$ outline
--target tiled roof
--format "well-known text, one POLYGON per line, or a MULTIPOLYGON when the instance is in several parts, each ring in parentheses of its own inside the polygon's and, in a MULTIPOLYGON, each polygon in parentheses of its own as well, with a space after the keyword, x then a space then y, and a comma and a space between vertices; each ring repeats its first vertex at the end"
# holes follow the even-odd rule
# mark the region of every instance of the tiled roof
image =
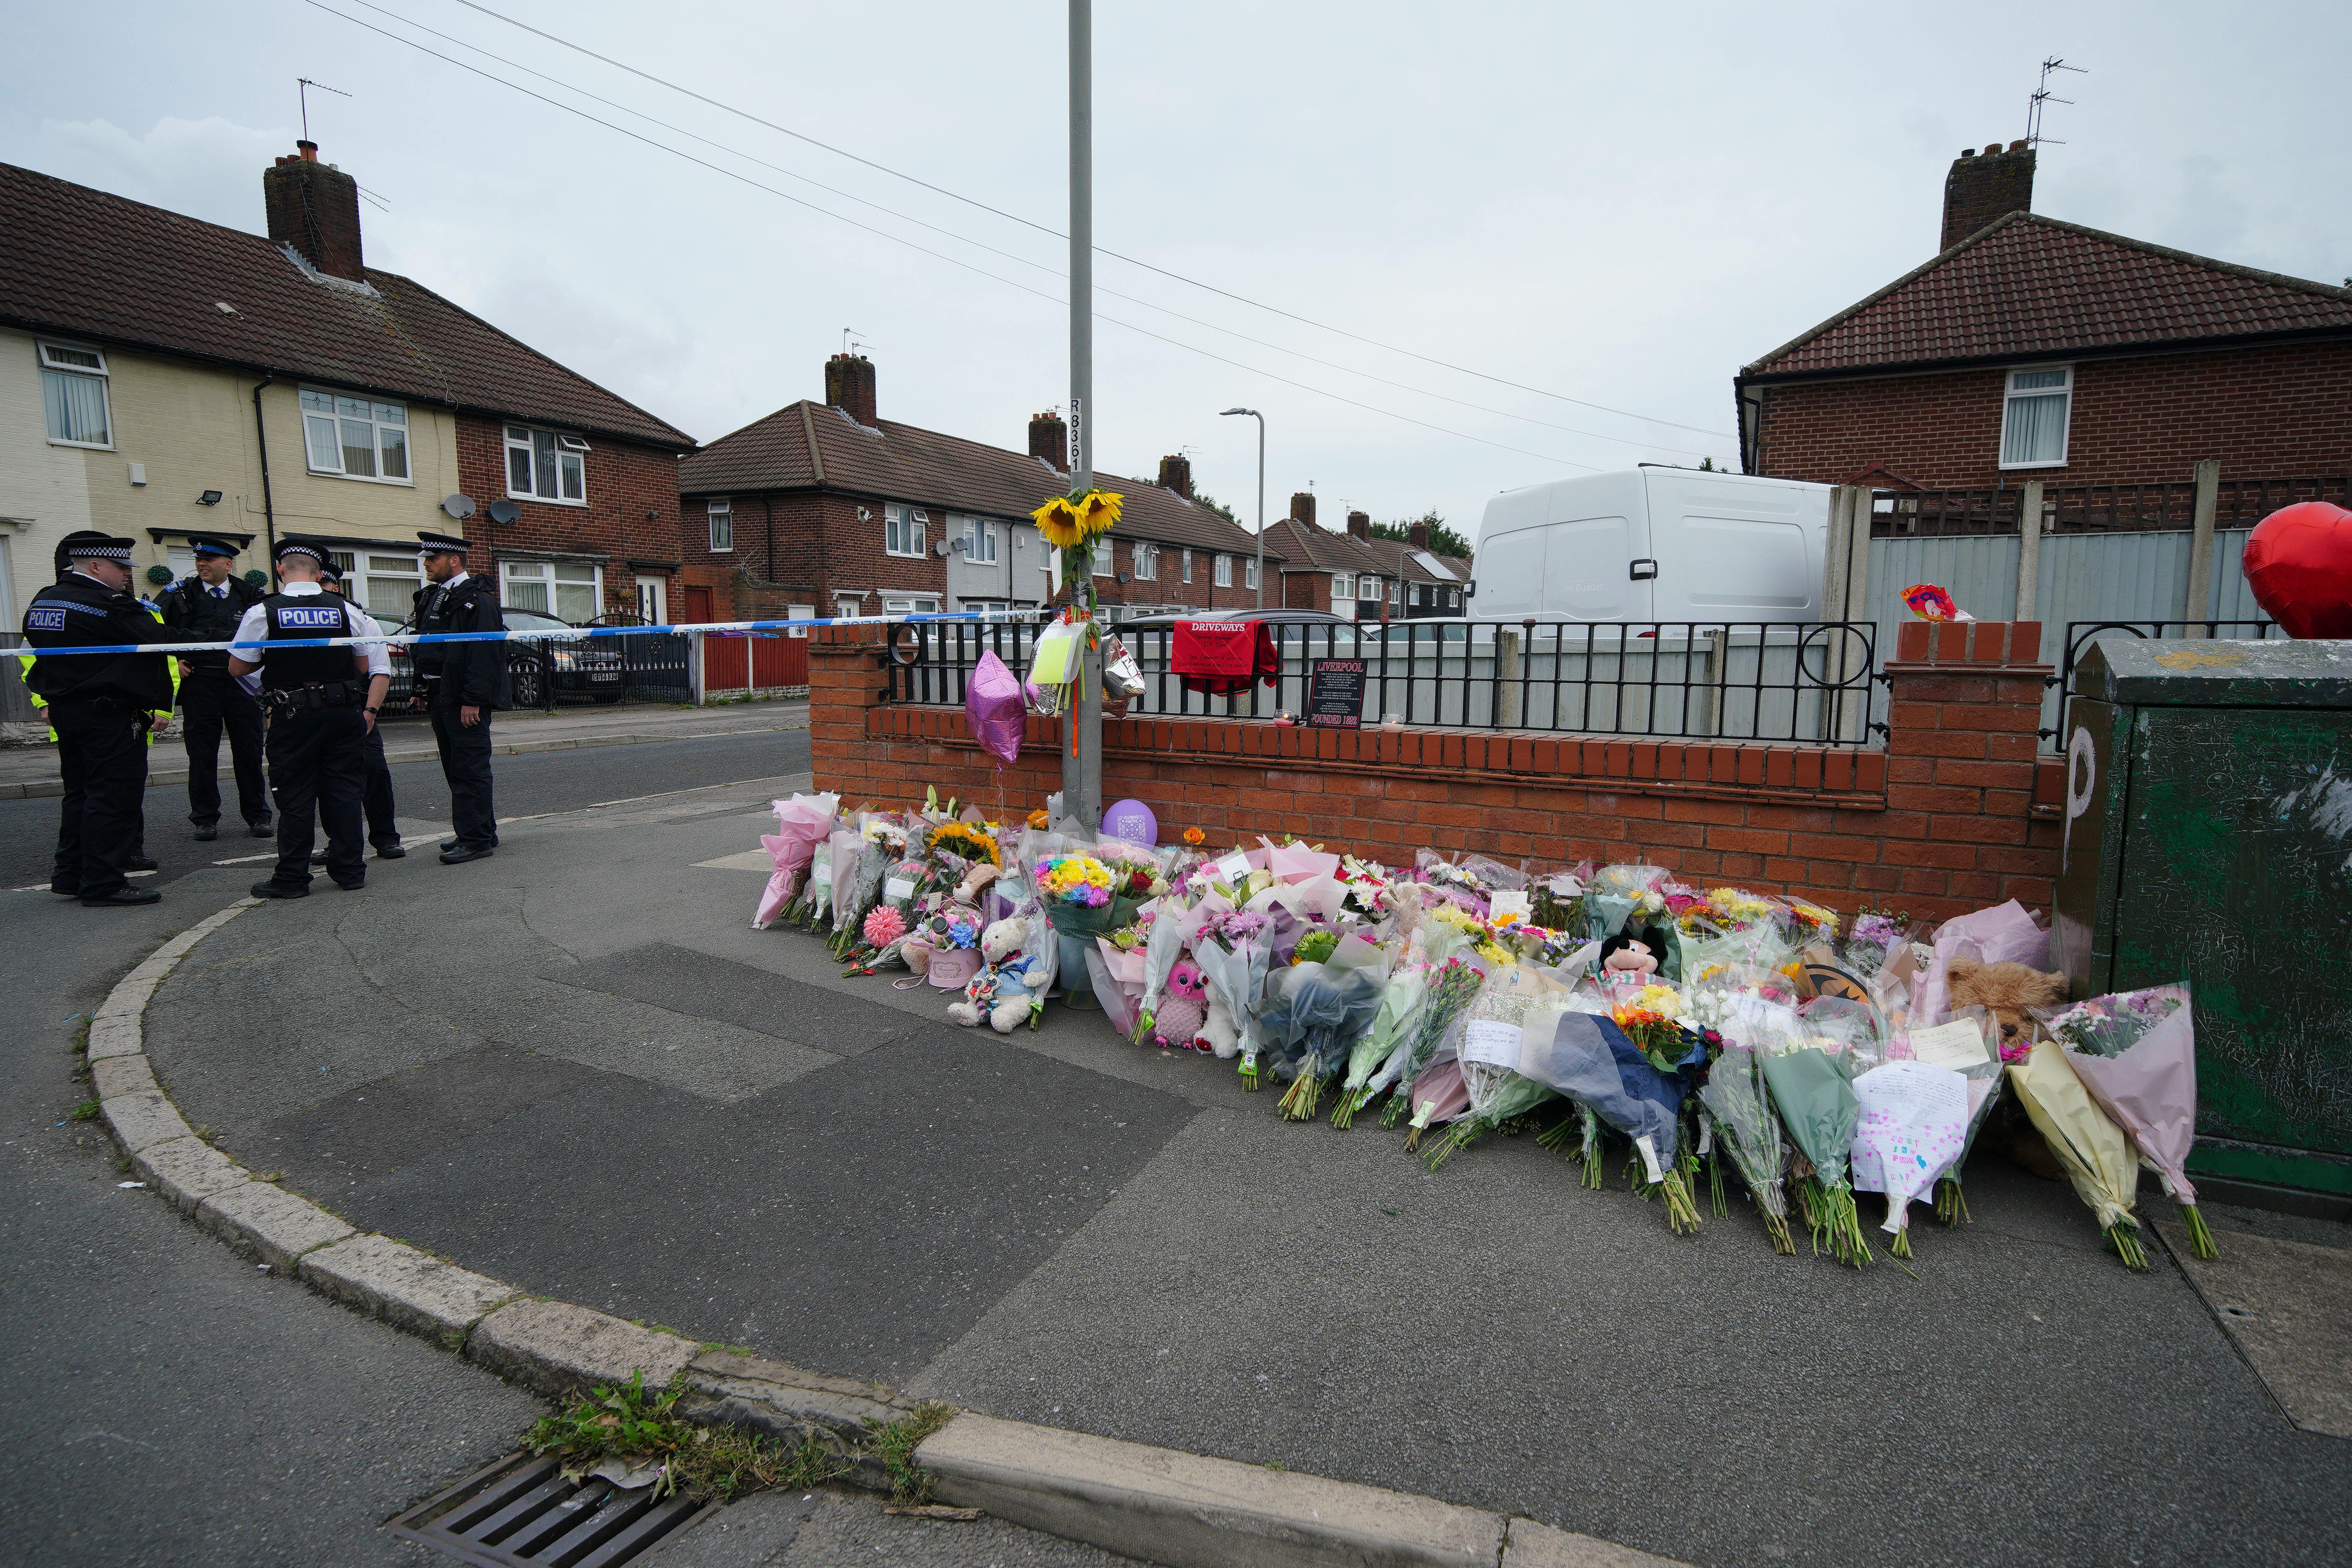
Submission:
MULTIPOLYGON (((1376 536, 1368 542, 1368 546, 1383 563, 1382 570, 1409 583, 1438 583, 1445 580, 1423 568, 1415 557, 1419 552, 1410 542, 1376 536)), ((1466 559, 1445 557, 1430 551, 1431 555, 1454 574, 1454 581, 1458 584, 1466 583, 1471 579, 1471 562, 1466 559)))
POLYGON ((365 288, 315 278, 267 239, 0 163, 0 320, 24 328, 349 386, 495 416, 529 419, 681 450, 694 446, 685 433, 528 347, 406 277, 368 268, 365 288))
POLYGON ((1269 546, 1278 546, 1293 570, 1330 571, 1394 575, 1394 570, 1362 542, 1345 532, 1329 530, 1288 517, 1267 526, 1269 546))
POLYGON ((1747 376, 1792 376, 1886 367, 2032 358, 2132 347, 2352 329, 2352 290, 2221 262, 2028 213, 2017 213, 1988 226, 1903 278, 1747 367, 1747 376))
MULTIPOLYGON (((680 463, 680 489, 691 496, 819 487, 931 507, 1018 519, 1069 488, 1069 476, 1032 456, 886 419, 876 428, 860 425, 836 407, 803 400, 714 441, 680 463)), ((1255 537, 1213 510, 1153 483, 1097 472, 1097 486, 1123 494, 1122 515, 1114 535, 1229 553, 1251 553, 1255 537)), ((1268 560, 1280 560, 1269 536, 1268 560)))

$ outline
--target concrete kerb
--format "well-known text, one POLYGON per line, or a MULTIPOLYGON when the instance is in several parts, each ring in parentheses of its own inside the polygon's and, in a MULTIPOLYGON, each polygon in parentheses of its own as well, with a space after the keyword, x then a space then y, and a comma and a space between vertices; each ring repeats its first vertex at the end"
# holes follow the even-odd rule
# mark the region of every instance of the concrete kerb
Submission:
MULTIPOLYGON (((702 1343, 571 1303, 541 1299, 348 1222, 249 1173, 196 1136, 154 1079, 143 1048, 143 1010, 163 979, 197 943, 258 901, 243 898, 160 946, 115 986, 94 1016, 89 1049, 94 1078, 121 1090, 100 1095, 100 1120, 150 1187, 211 1234, 320 1294, 422 1338, 550 1397, 641 1374, 649 1387, 685 1379, 678 1414, 698 1423, 752 1428, 793 1446, 814 1437, 852 1461, 844 1479, 878 1490, 892 1485, 884 1465, 863 1447, 874 1430, 919 1408, 898 1392, 702 1343)), ((1490 1564, 1497 1568, 1678 1568, 1668 1560, 1524 1520, 1370 1487, 959 1412, 914 1453, 945 1500, 980 1507, 1012 1522, 1176 1568, 1231 1563, 1239 1550, 1255 1563, 1315 1565, 1490 1564)))

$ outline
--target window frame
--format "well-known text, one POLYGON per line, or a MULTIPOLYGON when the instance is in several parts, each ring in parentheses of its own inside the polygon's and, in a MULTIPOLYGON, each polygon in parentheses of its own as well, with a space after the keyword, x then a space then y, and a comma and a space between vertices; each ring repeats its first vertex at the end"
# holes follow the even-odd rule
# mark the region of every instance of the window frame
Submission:
POLYGON ((882 612, 885 616, 937 615, 941 613, 942 595, 926 591, 911 591, 906 594, 892 595, 886 593, 882 599, 882 612))
POLYGON ((705 504, 709 542, 708 548, 710 553, 725 553, 733 552, 731 497, 707 498, 705 504), (719 542, 719 531, 722 519, 724 523, 726 542, 719 542))
POLYGON ((48 445, 88 450, 116 451, 111 405, 110 370, 103 349, 61 340, 36 339, 37 366, 43 384, 44 431, 48 445), (49 376, 79 376, 98 383, 106 437, 104 441, 86 441, 58 436, 50 432, 46 383, 49 376), (52 363, 51 352, 86 353, 99 361, 95 367, 67 363, 52 363))
POLYGON ((968 564, 994 565, 999 562, 998 536, 994 520, 967 513, 961 517, 961 536, 965 544, 964 556, 968 564))
POLYGON ((2004 373, 2003 409, 1997 449, 1997 468, 2006 471, 2061 468, 2068 465, 2071 442, 2071 423, 2075 385, 2073 363, 2059 364, 2045 363, 2014 367, 2004 373), (2011 461, 2008 458, 2013 412, 2020 399, 2063 397, 2065 408, 2060 423, 2059 452, 2057 458, 2011 461), (2021 375, 2053 373, 2059 373, 2064 379, 2056 386, 2019 388, 2016 380, 2021 375))
POLYGON ((1189 546, 1181 549, 1181 581, 1185 584, 1193 582, 1193 552, 1189 546))
POLYGON ((589 505, 584 459, 593 447, 584 437, 549 426, 501 421, 505 493, 508 499, 541 504, 584 508, 589 505), (548 438, 555 457, 557 494, 540 494, 535 486, 540 476, 537 440, 541 436, 548 438), (576 458, 580 474, 580 495, 576 498, 562 495, 563 457, 576 458), (514 457, 520 451, 530 461, 533 489, 517 489, 514 485, 514 457))
POLYGON ((1135 580, 1156 582, 1160 548, 1155 542, 1139 541, 1130 545, 1135 580))
POLYGON ((903 559, 922 559, 928 554, 928 513, 926 510, 900 503, 886 503, 884 510, 884 552, 886 556, 903 559), (908 544, 908 548, 894 548, 891 540, 893 529, 898 529, 902 544, 908 544))
POLYGON ((297 386, 298 427, 304 451, 306 470, 310 475, 415 489, 414 427, 410 406, 404 400, 385 399, 321 384, 303 383, 297 386), (367 474, 352 474, 345 466, 345 424, 361 420, 361 416, 346 412, 342 406, 345 402, 363 405, 371 438, 369 449, 377 472, 367 474), (320 466, 310 427, 314 418, 332 426, 334 468, 320 466), (384 474, 384 431, 394 429, 400 433, 400 447, 405 473, 397 477, 384 474), (397 422, 383 418, 381 410, 394 409, 400 414, 397 422), (314 409, 307 400, 314 397, 323 400, 328 406, 314 409))
POLYGON ((1244 588, 1255 591, 1259 584, 1259 568, 1257 557, 1254 554, 1241 557, 1243 566, 1244 588))
POLYGON ((538 559, 500 560, 499 563, 500 604, 542 615, 577 626, 596 619, 603 612, 604 585, 603 566, 599 563, 538 559), (592 615, 574 622, 562 614, 560 589, 564 586, 580 587, 578 581, 560 582, 555 574, 558 567, 584 567, 592 574, 587 584, 592 594, 592 615), (519 567, 530 573, 546 589, 547 604, 545 607, 514 604, 509 594, 519 567))
POLYGON ((1352 599, 1354 595, 1354 575, 1349 573, 1334 572, 1330 595, 1333 600, 1352 599))
POLYGON ((1231 563, 1233 557, 1223 552, 1215 552, 1213 559, 1212 576, 1212 587, 1231 587, 1233 576, 1231 563))

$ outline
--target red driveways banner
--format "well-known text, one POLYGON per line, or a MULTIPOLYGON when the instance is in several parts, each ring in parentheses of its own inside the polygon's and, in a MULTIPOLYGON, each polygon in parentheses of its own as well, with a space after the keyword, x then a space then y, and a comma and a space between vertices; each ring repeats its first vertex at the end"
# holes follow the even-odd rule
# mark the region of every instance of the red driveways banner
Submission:
POLYGON ((1171 666, 1188 689, 1213 695, 1244 690, 1257 680, 1274 681, 1279 674, 1279 660, 1268 626, 1262 622, 1191 620, 1175 623, 1171 666))

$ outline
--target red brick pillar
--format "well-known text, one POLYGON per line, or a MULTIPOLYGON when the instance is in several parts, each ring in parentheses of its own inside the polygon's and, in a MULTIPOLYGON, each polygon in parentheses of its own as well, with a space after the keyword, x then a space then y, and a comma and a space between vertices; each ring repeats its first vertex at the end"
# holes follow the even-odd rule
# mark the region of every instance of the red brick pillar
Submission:
POLYGON ((887 681, 881 630, 877 626, 813 628, 809 640, 810 723, 813 788, 858 794, 870 791, 867 738, 867 710, 879 704, 887 681))
POLYGON ((2050 665, 2039 662, 2041 623, 1922 623, 1901 626, 1895 656, 1883 668, 1890 681, 1887 751, 1887 840, 1881 848, 1885 863, 1905 868, 1889 901, 1924 918, 1944 919, 2014 898, 2030 909, 2050 907, 2056 868, 2055 843, 2036 843, 2032 819, 2039 721, 2050 665))

